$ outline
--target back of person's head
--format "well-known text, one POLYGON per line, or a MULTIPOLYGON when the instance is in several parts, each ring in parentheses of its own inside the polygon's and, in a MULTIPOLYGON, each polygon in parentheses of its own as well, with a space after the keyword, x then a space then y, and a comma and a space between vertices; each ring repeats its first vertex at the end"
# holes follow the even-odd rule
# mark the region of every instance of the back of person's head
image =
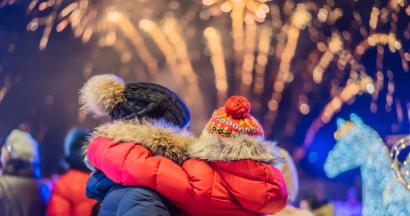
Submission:
POLYGON ((71 130, 70 130, 67 135, 64 142, 64 151, 66 159, 66 161, 71 169, 74 169, 86 172, 89 172, 89 170, 83 162, 84 156, 82 149, 85 142, 87 142, 87 139, 91 136, 87 129, 75 128, 71 130))
POLYGON ((124 84, 122 79, 114 75, 100 75, 90 78, 84 85, 80 92, 80 103, 85 111, 92 114, 97 117, 108 116, 113 120, 164 120, 180 128, 184 128, 190 123, 190 113, 185 103, 179 98, 177 94, 166 88, 160 85, 151 83, 134 83, 124 84))
POLYGON ((285 149, 281 148, 279 148, 280 154, 284 161, 284 163, 280 164, 277 168, 281 171, 285 179, 288 191, 288 198, 291 204, 295 203, 299 188, 299 179, 297 170, 293 160, 291 156, 285 149))
POLYGON ((35 164, 40 164, 41 160, 39 153, 39 147, 37 141, 28 133, 23 131, 17 130, 13 130, 7 138, 3 148, 5 148, 7 153, 11 159, 24 161, 29 162, 35 164))
POLYGON ((17 174, 22 170, 26 168, 34 168, 28 175, 34 174, 38 178, 40 174, 39 166, 41 159, 39 152, 39 146, 37 142, 29 133, 23 131, 17 130, 13 130, 7 138, 2 148, 2 161, 4 167, 4 171, 13 174, 17 174))

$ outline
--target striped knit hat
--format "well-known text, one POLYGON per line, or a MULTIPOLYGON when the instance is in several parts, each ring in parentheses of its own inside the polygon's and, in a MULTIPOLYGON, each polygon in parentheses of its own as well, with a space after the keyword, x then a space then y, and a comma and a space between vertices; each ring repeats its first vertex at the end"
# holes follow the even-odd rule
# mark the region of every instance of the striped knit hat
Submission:
POLYGON ((216 110, 213 114, 210 120, 207 124, 202 134, 202 138, 208 139, 211 136, 218 136, 222 138, 233 138, 237 135, 242 134, 252 136, 264 137, 264 133, 263 129, 260 124, 255 118, 250 115, 251 106, 249 102, 245 97, 239 96, 233 96, 228 99, 223 107, 216 110))

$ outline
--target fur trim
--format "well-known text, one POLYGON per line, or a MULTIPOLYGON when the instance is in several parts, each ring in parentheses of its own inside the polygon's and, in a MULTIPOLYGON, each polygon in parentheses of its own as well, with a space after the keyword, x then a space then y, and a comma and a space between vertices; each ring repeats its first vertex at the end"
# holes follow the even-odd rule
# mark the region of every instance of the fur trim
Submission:
POLYGON ((115 105, 123 101, 124 99, 124 93, 125 85, 122 79, 114 75, 108 74, 102 75, 95 76, 89 79, 84 85, 79 94, 79 102, 83 110, 87 113, 92 113, 96 117, 106 116, 114 109, 115 105))
POLYGON ((92 133, 94 137, 101 136, 124 142, 136 142, 149 150, 154 155, 158 155, 163 156, 171 160, 180 165, 187 160, 186 149, 188 145, 195 141, 195 138, 189 133, 164 121, 149 121, 147 120, 139 122, 138 120, 135 121, 118 121, 100 126, 92 133))
POLYGON ((270 164, 275 166, 281 164, 283 159, 280 155, 279 149, 276 145, 276 142, 267 141, 260 137, 253 137, 245 135, 241 135, 234 138, 229 138, 223 139, 213 136, 205 140, 199 140, 189 146, 187 152, 189 157, 205 160, 209 162, 214 161, 232 161, 246 159, 251 159, 263 163, 270 164))

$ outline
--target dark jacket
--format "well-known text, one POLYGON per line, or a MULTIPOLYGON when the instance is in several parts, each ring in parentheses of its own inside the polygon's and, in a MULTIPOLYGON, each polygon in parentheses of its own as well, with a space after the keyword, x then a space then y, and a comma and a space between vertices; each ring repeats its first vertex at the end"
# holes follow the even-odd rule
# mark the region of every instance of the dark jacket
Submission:
POLYGON ((136 215, 141 216, 171 216, 174 210, 167 200, 155 191, 151 189, 142 187, 127 187, 116 184, 113 181, 106 177, 104 173, 97 171, 88 179, 86 193, 89 198, 92 198, 98 201, 103 201, 98 216, 121 216, 125 215, 130 216, 136 215))
POLYGON ((46 202, 50 195, 50 191, 46 184, 39 179, 39 172, 36 173, 34 168, 30 165, 23 165, 23 168, 16 169, 12 168, 13 164, 8 164, 5 168, 2 176, 0 176, 0 216, 41 216, 45 215, 46 209, 46 202))

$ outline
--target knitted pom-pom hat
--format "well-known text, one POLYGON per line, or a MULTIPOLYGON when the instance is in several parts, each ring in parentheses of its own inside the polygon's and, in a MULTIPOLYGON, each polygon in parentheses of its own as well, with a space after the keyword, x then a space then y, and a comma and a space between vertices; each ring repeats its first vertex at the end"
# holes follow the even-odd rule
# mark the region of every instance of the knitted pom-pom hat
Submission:
POLYGON ((210 120, 207 124, 202 134, 202 138, 208 139, 211 136, 218 136, 222 138, 227 138, 242 134, 251 136, 264 137, 264 133, 263 129, 260 124, 255 118, 250 115, 251 106, 249 102, 245 97, 239 96, 233 96, 228 99, 223 107, 216 110, 213 114, 210 120))
POLYGON ((83 110, 97 117, 108 116, 113 120, 142 120, 146 119, 153 120, 164 120, 178 127, 183 128, 189 124, 190 120, 190 112, 186 105, 178 95, 167 88, 157 84, 149 83, 131 83, 125 84, 122 79, 114 75, 97 75, 88 80, 80 91, 80 102, 83 110))

